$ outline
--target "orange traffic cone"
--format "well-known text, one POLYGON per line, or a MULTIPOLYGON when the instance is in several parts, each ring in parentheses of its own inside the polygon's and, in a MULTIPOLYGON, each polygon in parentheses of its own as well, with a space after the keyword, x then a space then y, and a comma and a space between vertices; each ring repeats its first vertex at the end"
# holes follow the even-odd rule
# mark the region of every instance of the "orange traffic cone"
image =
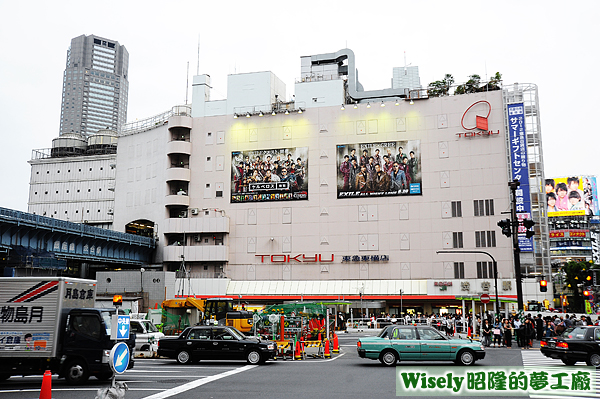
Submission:
POLYGON ((467 337, 471 337, 471 326, 470 328, 469 326, 468 331, 467 337))
POLYGON ((337 334, 334 333, 333 336, 333 348, 332 352, 335 353, 339 353, 339 343, 337 334))
POLYGON ((52 373, 48 370, 46 370, 44 374, 39 399, 51 399, 52 395, 51 390, 52 373))
POLYGON ((300 341, 296 341, 295 353, 294 356, 295 360, 300 360, 302 359, 301 350, 301 345, 300 341))
POLYGON ((318 341, 321 341, 322 337, 320 331, 318 334, 318 341))
POLYGON ((324 357, 326 358, 330 358, 331 356, 330 351, 329 340, 327 339, 325 339, 324 344, 324 357))

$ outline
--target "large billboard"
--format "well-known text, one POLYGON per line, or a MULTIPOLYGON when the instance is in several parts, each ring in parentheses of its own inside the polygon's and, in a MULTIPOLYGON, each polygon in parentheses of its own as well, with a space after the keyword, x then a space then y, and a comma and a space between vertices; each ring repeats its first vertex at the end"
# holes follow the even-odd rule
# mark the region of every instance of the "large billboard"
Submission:
POLYGON ((337 145, 337 198, 349 198, 383 196, 421 195, 421 161, 420 140, 351 144, 337 145))
POLYGON ((595 216, 599 215, 599 209, 596 178, 595 176, 570 176, 572 177, 551 178, 545 180, 545 188, 547 207, 547 213, 549 217, 582 215, 595 216))
POLYGON ((308 147, 294 147, 288 148, 240 151, 232 152, 231 177, 231 203, 301 200, 308 200, 308 147))
MULTIPOLYGON (((527 144, 525 128, 524 107, 523 103, 507 104, 510 156, 511 154, 511 173, 513 180, 517 180, 520 184, 518 188, 515 192, 516 210, 518 220, 531 219, 531 205, 529 181, 529 170, 527 152, 527 144)), ((518 235, 519 247, 522 252, 533 252, 533 247, 532 239, 526 237, 526 232, 524 227, 520 226, 518 235)))

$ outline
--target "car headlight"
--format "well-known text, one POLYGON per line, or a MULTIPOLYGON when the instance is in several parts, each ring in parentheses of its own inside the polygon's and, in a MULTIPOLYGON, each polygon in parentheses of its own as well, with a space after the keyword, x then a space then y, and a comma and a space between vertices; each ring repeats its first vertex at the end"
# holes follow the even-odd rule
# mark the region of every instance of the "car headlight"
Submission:
POLYGON ((481 350, 485 350, 483 345, 481 345, 480 348, 481 350))
POLYGON ((110 350, 103 350, 102 357, 101 363, 109 363, 110 359, 110 350))
POLYGON ((273 344, 268 344, 267 347, 268 350, 273 350, 275 349, 275 345, 273 344))

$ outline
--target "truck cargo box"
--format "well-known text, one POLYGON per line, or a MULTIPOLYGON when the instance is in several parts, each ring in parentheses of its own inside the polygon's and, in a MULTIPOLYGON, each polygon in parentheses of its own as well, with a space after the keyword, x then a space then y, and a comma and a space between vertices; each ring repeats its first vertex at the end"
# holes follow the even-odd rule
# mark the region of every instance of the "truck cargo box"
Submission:
POLYGON ((61 325, 61 314, 65 309, 74 308, 90 308, 94 306, 96 291, 96 281, 73 278, 57 277, 9 277, 0 279, 0 357, 56 357, 59 341, 59 329, 65 327, 61 325))

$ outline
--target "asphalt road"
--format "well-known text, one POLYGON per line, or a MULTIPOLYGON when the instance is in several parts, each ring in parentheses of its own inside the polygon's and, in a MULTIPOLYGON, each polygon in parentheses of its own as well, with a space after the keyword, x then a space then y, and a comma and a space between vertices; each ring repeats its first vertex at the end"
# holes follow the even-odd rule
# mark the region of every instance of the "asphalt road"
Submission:
MULTIPOLYGON (((191 365, 178 365, 174 360, 158 359, 136 359, 135 368, 117 377, 117 381, 125 382, 130 386, 124 398, 139 399, 188 398, 192 399, 233 398, 254 399, 294 397, 305 398, 396 398, 396 368, 383 366, 377 361, 359 358, 356 353, 357 337, 371 335, 366 331, 362 333, 340 335, 340 353, 329 359, 309 359, 301 361, 271 361, 259 366, 249 366, 244 362, 222 361, 205 361, 191 365)), ((486 358, 473 366, 521 366, 525 363, 532 365, 539 363, 551 364, 561 367, 561 363, 544 357, 538 349, 522 350, 513 345, 512 349, 486 349, 486 358)), ((0 398, 38 398, 42 380, 40 376, 26 377, 12 377, 7 381, 0 384, 0 398)), ((52 383, 52 399, 70 398, 94 398, 98 389, 108 386, 92 377, 84 386, 71 387, 54 375, 52 383)), ((420 362, 402 362, 397 369, 408 370, 423 366, 448 366, 448 372, 458 367, 451 362, 424 363, 420 362)))

